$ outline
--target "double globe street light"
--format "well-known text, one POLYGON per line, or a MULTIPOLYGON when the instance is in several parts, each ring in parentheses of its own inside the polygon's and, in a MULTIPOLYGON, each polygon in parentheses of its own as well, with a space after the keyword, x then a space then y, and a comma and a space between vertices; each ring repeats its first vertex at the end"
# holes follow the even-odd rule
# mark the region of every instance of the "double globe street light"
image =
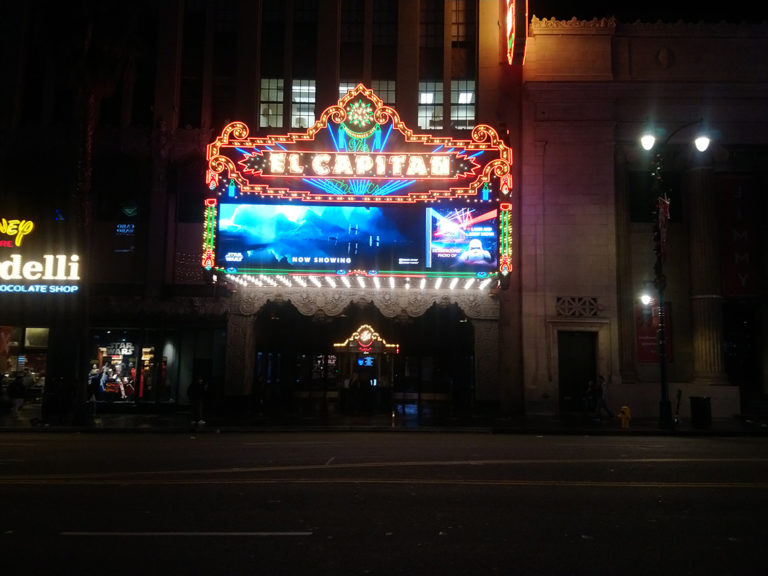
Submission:
MULTIPOLYGON (((674 136, 683 130, 692 126, 701 126, 703 121, 699 119, 682 125, 669 134, 659 145, 657 141, 657 133, 653 131, 645 131, 639 140, 645 151, 657 150, 650 164, 651 185, 655 198, 653 235, 655 259, 654 268, 654 283, 657 293, 657 303, 658 313, 657 334, 658 356, 660 382, 659 427, 663 429, 671 429, 675 427, 669 395, 667 369, 666 313, 664 296, 666 285, 666 277, 664 271, 664 263, 666 252, 667 225, 670 217, 670 201, 664 181, 664 156, 667 145, 674 136)), ((697 133, 693 142, 697 151, 704 152, 709 148, 710 138, 704 131, 697 133)), ((645 306, 651 305, 652 297, 645 293, 640 299, 645 306)))

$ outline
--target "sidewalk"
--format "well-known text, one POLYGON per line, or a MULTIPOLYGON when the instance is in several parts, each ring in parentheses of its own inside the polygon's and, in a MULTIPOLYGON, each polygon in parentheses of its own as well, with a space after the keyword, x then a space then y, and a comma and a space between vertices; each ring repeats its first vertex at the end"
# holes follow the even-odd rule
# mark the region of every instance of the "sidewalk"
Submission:
POLYGON ((134 405, 111 406, 108 411, 97 412, 91 424, 78 423, 72 415, 50 422, 41 421, 39 404, 26 404, 22 410, 20 418, 16 419, 6 412, 0 414, 0 432, 182 432, 212 432, 216 433, 237 432, 294 431, 374 431, 473 432, 507 434, 645 435, 731 436, 736 435, 768 435, 768 422, 754 421, 744 418, 713 418, 709 426, 692 426, 691 422, 683 418, 673 430, 666 430, 659 427, 657 419, 633 419, 628 428, 622 428, 618 417, 607 421, 580 418, 568 420, 555 415, 523 416, 504 418, 432 418, 413 415, 370 415, 315 417, 296 417, 279 420, 270 420, 260 416, 210 415, 204 425, 193 423, 189 411, 182 408, 163 413, 142 411, 134 405))

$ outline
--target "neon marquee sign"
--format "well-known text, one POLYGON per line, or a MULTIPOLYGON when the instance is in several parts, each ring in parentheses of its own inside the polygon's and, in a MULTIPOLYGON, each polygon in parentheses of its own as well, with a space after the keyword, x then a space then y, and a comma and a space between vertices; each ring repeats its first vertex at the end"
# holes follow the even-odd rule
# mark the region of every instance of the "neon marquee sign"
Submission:
POLYGON ((315 124, 304 133, 249 138, 249 128, 242 122, 231 122, 207 149, 208 168, 206 178, 209 188, 220 197, 254 196, 264 198, 300 199, 306 201, 374 202, 378 203, 430 201, 478 196, 486 186, 511 188, 512 151, 489 125, 478 125, 471 131, 471 139, 464 140, 413 133, 405 124, 394 109, 384 104, 373 91, 360 84, 341 99, 338 104, 327 108, 315 124))
POLYGON ((259 174, 265 177, 276 176, 330 176, 340 178, 352 177, 365 178, 394 178, 403 177, 444 179, 450 177, 457 177, 459 171, 451 155, 445 154, 416 155, 404 154, 318 153, 314 154, 292 153, 270 151, 263 154, 258 153, 242 163, 249 167, 248 173, 259 174))
POLYGON ((363 324, 342 342, 333 344, 334 348, 360 352, 366 354, 371 353, 390 352, 399 353, 399 344, 395 344, 387 343, 371 325, 367 324, 363 324))
POLYGON ((269 286, 274 282, 263 277, 277 275, 279 281, 292 286, 291 277, 301 286, 322 276, 332 288, 336 277, 347 287, 349 277, 356 276, 361 286, 365 277, 378 286, 379 279, 433 279, 438 286, 442 278, 462 279, 481 287, 501 275, 511 272, 512 152, 492 127, 481 124, 472 129, 469 140, 411 132, 394 109, 385 105, 373 91, 360 84, 327 109, 307 132, 251 137, 246 124, 231 122, 207 148, 206 182, 211 193, 206 200, 201 266, 231 275, 258 276, 269 286))
POLYGON ((506 25, 507 47, 507 60, 510 65, 520 65, 524 64, 527 32, 527 21, 528 11, 527 0, 506 0, 506 25))

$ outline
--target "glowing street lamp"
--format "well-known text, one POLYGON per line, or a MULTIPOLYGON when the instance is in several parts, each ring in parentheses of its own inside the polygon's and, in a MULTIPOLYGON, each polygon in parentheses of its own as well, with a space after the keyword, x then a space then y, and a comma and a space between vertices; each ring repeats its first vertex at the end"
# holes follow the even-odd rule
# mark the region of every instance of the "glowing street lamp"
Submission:
MULTIPOLYGON (((653 232, 655 260, 654 269, 654 284, 657 291, 658 319, 657 339, 660 382, 659 423, 660 428, 667 429, 675 428, 668 388, 667 369, 666 316, 664 296, 666 285, 666 277, 664 271, 664 263, 666 252, 667 225, 670 213, 670 200, 663 185, 664 152, 667 144, 673 136, 688 127, 701 124, 703 120, 697 120, 682 125, 671 133, 657 146, 655 133, 647 132, 641 136, 640 143, 644 150, 649 151, 656 147, 657 151, 651 163, 652 189, 656 197, 653 232)), ((700 153, 706 151, 710 143, 710 138, 702 132, 697 134, 693 144, 700 153)), ((647 293, 641 299, 646 306, 653 300, 647 293)))

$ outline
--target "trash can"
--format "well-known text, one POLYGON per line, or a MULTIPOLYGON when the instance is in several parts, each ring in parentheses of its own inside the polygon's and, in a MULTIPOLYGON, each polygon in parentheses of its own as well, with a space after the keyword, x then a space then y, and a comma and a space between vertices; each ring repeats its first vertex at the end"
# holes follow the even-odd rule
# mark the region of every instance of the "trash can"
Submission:
POLYGON ((690 396, 691 418, 691 424, 693 428, 702 429, 709 429, 711 425, 711 397, 690 396))

